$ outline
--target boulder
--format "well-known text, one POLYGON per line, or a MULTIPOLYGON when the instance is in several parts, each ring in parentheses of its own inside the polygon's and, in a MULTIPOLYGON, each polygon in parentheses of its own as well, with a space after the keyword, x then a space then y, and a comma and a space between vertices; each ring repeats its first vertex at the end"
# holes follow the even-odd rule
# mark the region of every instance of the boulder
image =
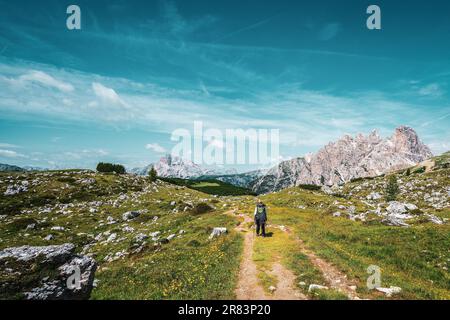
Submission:
POLYGON ((36 247, 26 246, 8 248, 0 251, 0 274, 2 279, 6 279, 0 285, 0 299, 30 299, 35 300, 88 299, 92 290, 95 272, 97 267, 96 261, 89 257, 75 254, 75 245, 67 243, 62 245, 40 246, 36 247), (79 275, 78 279, 75 278, 79 275))
POLYGON ((122 215, 122 219, 125 221, 132 220, 136 218, 140 215, 140 212, 138 211, 128 211, 130 212, 126 212, 122 215))

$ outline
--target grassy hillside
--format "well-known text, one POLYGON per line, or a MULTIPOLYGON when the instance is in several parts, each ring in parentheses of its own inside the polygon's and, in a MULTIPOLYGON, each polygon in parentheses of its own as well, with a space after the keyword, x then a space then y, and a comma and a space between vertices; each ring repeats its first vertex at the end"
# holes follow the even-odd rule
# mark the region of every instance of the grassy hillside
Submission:
MULTIPOLYGON (((92 299, 234 299, 246 232, 253 232, 251 222, 242 223, 242 214, 251 217, 256 199, 249 191, 215 180, 204 181, 173 179, 151 183, 147 178, 131 175, 100 174, 88 171, 55 171, 0 174, 0 249, 13 246, 75 243, 78 252, 94 257, 99 264, 92 299), (208 239, 213 227, 227 227, 228 233, 217 238, 208 239), (125 222, 121 217, 127 211, 140 211, 140 217, 125 222), (244 232, 234 231, 237 224, 244 232)), ((396 200, 411 205, 406 227, 387 225, 384 214, 388 206, 385 189, 390 175, 356 180, 338 188, 320 189, 303 186, 295 187, 259 197, 268 205, 268 238, 255 238, 251 249, 259 284, 270 297, 279 279, 273 275, 273 265, 279 263, 291 271, 295 278, 293 285, 309 299, 343 299, 350 296, 330 285, 329 270, 345 275, 345 280, 358 297, 373 299, 450 299, 450 275, 448 270, 450 259, 450 181, 449 156, 445 154, 424 164, 394 173, 399 188, 396 200), (402 288, 401 292, 389 298, 379 291, 366 289, 367 269, 371 264, 381 267, 382 287, 397 286, 402 288), (329 290, 308 291, 311 284, 330 286, 329 290), (328 266, 313 260, 314 255, 326 262, 328 266)), ((0 298, 13 298, 14 292, 3 292, 0 298)), ((11 276, 0 270, 0 282, 11 276)))
POLYGON ((163 181, 174 184, 187 187, 207 194, 225 196, 254 195, 254 193, 250 190, 217 180, 213 179, 204 179, 200 180, 192 179, 166 178, 162 178, 163 181))
MULTIPOLYGON (((93 299, 219 299, 229 299, 234 297, 234 289, 241 248, 240 235, 232 232, 233 219, 221 213, 222 207, 215 198, 191 189, 162 182, 150 183, 145 178, 126 175, 110 175, 81 171, 51 172, 14 174, 0 174, 0 248, 24 245, 47 245, 71 242, 76 244, 78 252, 93 256, 100 265, 96 275, 97 285, 92 294, 93 299), (213 227, 226 227, 230 230, 228 234, 212 240, 207 239, 213 227), (4 195, 9 185, 28 185, 27 190, 14 195, 4 195), (131 210, 141 210, 141 215, 133 221, 122 221, 122 214, 131 210), (137 240, 139 234, 149 235, 154 232, 160 232, 159 241, 154 241, 149 237, 143 241, 137 240), (199 215, 195 208, 200 203, 210 206, 212 211, 199 215), (171 235, 176 235, 169 241, 164 240, 171 235), (53 240, 44 239, 52 234, 53 240)), ((2 298, 8 297, 8 293, 3 293, 2 298)))
POLYGON ((383 294, 366 288, 365 282, 368 276, 366 270, 369 265, 378 265, 382 271, 382 287, 399 286, 404 290, 394 298, 403 299, 450 299, 450 275, 448 271, 450 259, 450 225, 446 223, 440 225, 433 223, 427 218, 429 214, 445 219, 450 219, 450 209, 448 205, 450 188, 450 170, 438 167, 430 172, 405 174, 397 174, 400 192, 396 200, 414 204, 419 208, 411 213, 417 216, 407 221, 411 227, 396 227, 384 225, 381 217, 371 212, 378 206, 383 210, 387 205, 384 198, 384 190, 388 177, 378 177, 374 179, 363 179, 347 184, 333 196, 320 191, 310 191, 299 188, 292 188, 261 197, 269 206, 271 223, 290 226, 297 236, 305 241, 306 245, 322 257, 336 265, 350 277, 358 282, 358 293, 364 298, 384 298, 383 294), (379 192, 382 198, 368 201, 367 196, 374 192, 379 192), (369 212, 364 218, 358 218, 359 214, 369 212), (340 216, 333 216, 334 212, 340 212, 340 216))

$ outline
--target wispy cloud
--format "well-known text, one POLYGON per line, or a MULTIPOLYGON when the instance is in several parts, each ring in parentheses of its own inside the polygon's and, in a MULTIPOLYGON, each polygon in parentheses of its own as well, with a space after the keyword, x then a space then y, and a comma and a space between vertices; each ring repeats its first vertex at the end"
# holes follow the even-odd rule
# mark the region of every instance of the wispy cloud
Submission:
POLYGON ((439 84, 435 83, 430 83, 432 84, 429 84, 420 88, 419 89, 418 93, 423 96, 436 97, 441 97, 444 93, 442 89, 439 84))
POLYGON ((4 149, 0 149, 0 157, 9 158, 25 158, 26 156, 22 154, 18 153, 15 151, 4 149))
POLYGON ((0 144, 0 148, 20 148, 20 146, 14 144, 6 143, 1 142, 0 144))
POLYGON ((157 153, 166 153, 167 151, 166 149, 157 143, 148 143, 150 144, 146 144, 145 148, 149 150, 151 150, 157 153))
POLYGON ((69 92, 74 91, 74 87, 70 84, 60 80, 58 80, 44 72, 35 70, 33 70, 15 79, 10 79, 10 83, 14 85, 21 86, 25 86, 28 84, 37 84, 45 86, 50 88, 54 88, 62 92, 69 92))
POLYGON ((329 23, 322 27, 319 32, 319 39, 323 41, 327 41, 332 39, 336 37, 338 35, 342 28, 341 24, 337 23, 329 23))
POLYGON ((106 103, 110 103, 116 105, 127 107, 127 105, 120 97, 116 92, 114 89, 106 87, 100 83, 95 82, 93 83, 92 84, 92 88, 95 94, 102 102, 106 103))

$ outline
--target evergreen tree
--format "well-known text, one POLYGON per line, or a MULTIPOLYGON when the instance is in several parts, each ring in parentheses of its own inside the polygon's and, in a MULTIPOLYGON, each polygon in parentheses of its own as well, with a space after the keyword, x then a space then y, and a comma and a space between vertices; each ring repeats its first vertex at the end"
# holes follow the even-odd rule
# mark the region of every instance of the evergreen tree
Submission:
POLYGON ((157 172, 152 165, 152 168, 150 170, 148 175, 149 177, 150 182, 152 182, 156 181, 157 177, 157 172))
POLYGON ((124 165, 107 163, 100 162, 99 164, 98 162, 97 168, 96 168, 98 172, 106 173, 110 173, 114 172, 118 174, 125 174, 126 172, 124 165))
POLYGON ((391 175, 393 176, 390 176, 387 184, 385 192, 387 202, 388 201, 395 201, 397 196, 399 192, 399 189, 395 175, 391 175))

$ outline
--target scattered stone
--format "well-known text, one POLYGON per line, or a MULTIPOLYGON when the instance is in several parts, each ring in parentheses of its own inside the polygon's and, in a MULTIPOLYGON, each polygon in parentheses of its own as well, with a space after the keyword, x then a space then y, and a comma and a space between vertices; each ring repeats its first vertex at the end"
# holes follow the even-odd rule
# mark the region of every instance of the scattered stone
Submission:
POLYGON ((135 229, 129 226, 124 226, 122 229, 123 232, 129 232, 127 233, 131 232, 134 232, 135 230, 135 229))
POLYGON ((28 183, 27 181, 23 181, 22 184, 9 185, 4 193, 5 196, 9 196, 18 194, 22 192, 27 192, 28 190, 28 183), (23 183, 26 182, 25 184, 23 183))
POLYGON ((146 234, 140 233, 137 236, 136 234, 135 241, 138 242, 142 242, 146 240, 147 238, 148 240, 148 236, 146 234))
POLYGON ((227 233, 227 229, 223 227, 215 227, 209 237, 209 239, 212 239, 221 235, 227 233))
POLYGON ((122 215, 122 219, 125 221, 132 220, 136 218, 140 215, 140 212, 138 211, 128 211, 130 212, 126 212, 122 215))
POLYGON ((116 233, 112 233, 107 239, 106 242, 111 242, 115 240, 116 240, 117 236, 117 235, 116 233))
POLYGON ((36 225, 35 223, 31 223, 33 224, 29 224, 26 228, 26 230, 30 230, 35 229, 36 225))
POLYGON ((55 237, 51 234, 47 235, 44 239, 44 240, 49 241, 53 240, 54 238, 55 237))
POLYGON ((168 240, 170 241, 171 240, 176 237, 176 234, 172 234, 168 236, 167 239, 168 240))
POLYGON ((113 217, 109 216, 107 218, 107 223, 108 225, 117 223, 117 222, 113 217))
POLYGON ((436 216, 431 214, 425 214, 426 218, 427 216, 430 222, 431 221, 433 223, 438 224, 440 225, 444 223, 445 222, 436 216))
POLYGON ((158 237, 161 233, 160 231, 155 231, 157 232, 153 232, 149 234, 150 236, 150 237, 154 238, 158 237))
POLYGON ((391 286, 389 288, 385 288, 381 287, 376 288, 376 290, 385 293, 386 297, 391 297, 392 295, 400 293, 403 290, 399 287, 391 286))
POLYGON ((377 200, 382 198, 382 196, 377 192, 373 192, 369 194, 366 198, 368 200, 377 200))
POLYGON ((326 286, 315 284, 310 284, 309 289, 308 287, 308 292, 311 292, 315 290, 326 290, 330 289, 326 286))

